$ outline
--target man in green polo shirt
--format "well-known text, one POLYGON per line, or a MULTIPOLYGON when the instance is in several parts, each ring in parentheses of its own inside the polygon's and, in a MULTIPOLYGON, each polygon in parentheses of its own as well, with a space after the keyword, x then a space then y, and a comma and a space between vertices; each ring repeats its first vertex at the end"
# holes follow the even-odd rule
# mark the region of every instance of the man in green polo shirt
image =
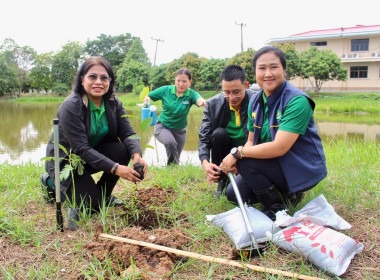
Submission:
MULTIPOLYGON (((254 91, 248 89, 248 84, 245 71, 241 66, 235 65, 229 65, 221 72, 221 80, 223 92, 214 96, 208 100, 205 108, 201 126, 198 132, 199 136, 199 143, 198 148, 199 156, 202 166, 206 173, 209 183, 218 182, 218 186, 214 194, 215 198, 219 197, 225 188, 227 183, 227 175, 218 171, 221 171, 219 166, 225 156, 229 154, 231 149, 245 144, 248 136, 247 125, 248 116, 247 111, 249 100, 254 91)), ((238 174, 236 178, 238 183, 241 179, 238 174)))
POLYGON ((143 102, 148 102, 151 98, 153 101, 162 100, 162 110, 158 118, 158 121, 154 129, 154 134, 158 141, 165 145, 167 157, 167 164, 179 164, 180 156, 186 141, 186 130, 188 113, 192 105, 195 104, 200 107, 204 107, 207 101, 201 97, 199 93, 190 88, 192 80, 190 71, 186 68, 182 68, 177 71, 175 78, 175 85, 161 87, 149 93, 143 102))

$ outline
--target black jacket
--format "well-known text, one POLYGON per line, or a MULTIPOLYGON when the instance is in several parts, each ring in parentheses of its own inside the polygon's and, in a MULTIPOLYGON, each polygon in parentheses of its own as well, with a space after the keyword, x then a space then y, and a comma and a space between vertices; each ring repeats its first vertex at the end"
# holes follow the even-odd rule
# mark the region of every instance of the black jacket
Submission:
MULTIPOLYGON (((211 137, 214 130, 219 127, 224 128, 226 127, 231 118, 229 103, 225 97, 224 93, 221 93, 214 96, 207 101, 204 111, 204 115, 201 124, 201 126, 198 132, 199 137, 199 141, 198 148, 199 158, 201 162, 206 158, 210 163, 210 149, 211 137)), ((247 140, 248 136, 248 131, 246 126, 248 118, 247 111, 248 106, 250 97, 253 95, 254 91, 247 89, 245 96, 241 104, 240 115, 245 137, 247 140)))
MULTIPOLYGON (((85 162, 95 169, 101 171, 109 172, 115 163, 110 159, 97 151, 90 146, 88 141, 91 125, 91 111, 88 102, 87 94, 82 96, 77 93, 71 93, 65 100, 58 109, 57 116, 59 120, 59 139, 60 145, 64 146, 66 150, 80 156, 85 162)), ((112 142, 124 142, 131 156, 135 153, 142 154, 138 139, 128 139, 130 136, 136 134, 127 117, 121 117, 127 114, 121 103, 113 94, 109 99, 104 99, 105 110, 109 128, 109 135, 102 141, 103 143, 112 142)), ((54 160, 50 160, 45 163, 46 170, 54 183, 54 160)), ((47 157, 54 157, 54 143, 53 145, 54 136, 52 135, 47 145, 46 154, 47 157)), ((61 158, 60 165, 61 170, 68 163, 67 156, 61 148, 59 152, 61 158)), ((61 191, 65 194, 71 183, 71 175, 68 179, 61 182, 61 191)))

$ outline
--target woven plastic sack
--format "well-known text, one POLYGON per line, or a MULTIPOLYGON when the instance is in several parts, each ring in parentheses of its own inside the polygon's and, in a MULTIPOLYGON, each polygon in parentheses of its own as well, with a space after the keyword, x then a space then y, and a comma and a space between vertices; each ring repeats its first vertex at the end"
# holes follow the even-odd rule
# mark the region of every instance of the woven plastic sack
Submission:
POLYGON ((300 254, 316 266, 335 275, 339 276, 346 272, 348 267, 355 255, 363 250, 364 245, 345 235, 332 229, 312 223, 309 219, 293 224, 274 234, 268 233, 268 238, 272 239, 272 242, 278 246, 290 252, 296 252, 300 254))
POLYGON ((347 230, 351 228, 351 225, 336 213, 332 205, 330 205, 326 199, 323 194, 322 194, 317 197, 308 203, 301 209, 294 213, 293 217, 289 216, 285 211, 283 211, 276 213, 276 225, 280 227, 285 227, 295 223, 306 219, 316 224, 323 226, 327 226, 333 228, 337 230, 347 230))
MULTIPOLYGON (((238 250, 247 247, 251 246, 252 242, 251 241, 250 236, 246 228, 245 223, 241 211, 239 207, 236 207, 228 211, 217 215, 206 215, 206 219, 210 222, 224 231, 234 243, 238 250)), ((245 203, 246 212, 252 228, 254 237, 257 243, 262 243, 268 241, 266 234, 267 231, 273 233, 277 232, 281 228, 278 228, 270 218, 260 211, 253 207, 248 207, 245 203)))

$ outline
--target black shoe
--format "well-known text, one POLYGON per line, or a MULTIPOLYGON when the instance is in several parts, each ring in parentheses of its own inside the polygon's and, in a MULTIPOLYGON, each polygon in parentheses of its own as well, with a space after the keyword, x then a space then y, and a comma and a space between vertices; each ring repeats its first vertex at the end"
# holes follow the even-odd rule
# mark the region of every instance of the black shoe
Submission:
POLYGON ((218 186, 216 190, 214 192, 214 198, 216 198, 216 199, 223 195, 227 184, 227 180, 221 180, 219 181, 218 182, 218 186))
POLYGON ((300 202, 303 198, 305 194, 304 192, 297 192, 293 193, 283 192, 281 194, 283 198, 285 204, 289 209, 291 208, 295 208, 300 202))
POLYGON ((44 199, 47 203, 54 203, 55 199, 55 189, 49 186, 48 182, 47 182, 49 178, 50 178, 48 174, 44 174, 40 177, 42 194, 44 199))
POLYGON ((67 226, 69 230, 75 231, 75 230, 79 229, 79 225, 77 224, 79 221, 79 209, 77 208, 68 208, 68 222, 67 226))
POLYGON ((124 206, 124 203, 119 199, 111 195, 106 199, 106 205, 114 206, 116 207, 120 207, 124 206))
POLYGON ((272 221, 276 221, 276 217, 275 213, 282 210, 286 209, 285 204, 284 206, 283 198, 274 185, 272 185, 269 189, 259 192, 255 192, 258 201, 263 205, 263 209, 262 212, 268 216, 272 221))

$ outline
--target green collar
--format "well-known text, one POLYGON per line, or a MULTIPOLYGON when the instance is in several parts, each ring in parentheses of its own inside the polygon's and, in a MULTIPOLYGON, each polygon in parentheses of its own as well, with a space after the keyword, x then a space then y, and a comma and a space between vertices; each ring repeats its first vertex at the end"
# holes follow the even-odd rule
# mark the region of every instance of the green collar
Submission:
MULTIPOLYGON (((183 95, 180 96, 189 96, 190 94, 190 89, 189 87, 183 95)), ((176 87, 174 84, 171 89, 171 93, 174 94, 176 94, 176 87)))
POLYGON ((104 100, 102 99, 101 107, 99 108, 94 104, 90 98, 88 98, 89 103, 90 107, 90 110, 93 111, 97 111, 101 113, 103 113, 105 111, 104 100))

